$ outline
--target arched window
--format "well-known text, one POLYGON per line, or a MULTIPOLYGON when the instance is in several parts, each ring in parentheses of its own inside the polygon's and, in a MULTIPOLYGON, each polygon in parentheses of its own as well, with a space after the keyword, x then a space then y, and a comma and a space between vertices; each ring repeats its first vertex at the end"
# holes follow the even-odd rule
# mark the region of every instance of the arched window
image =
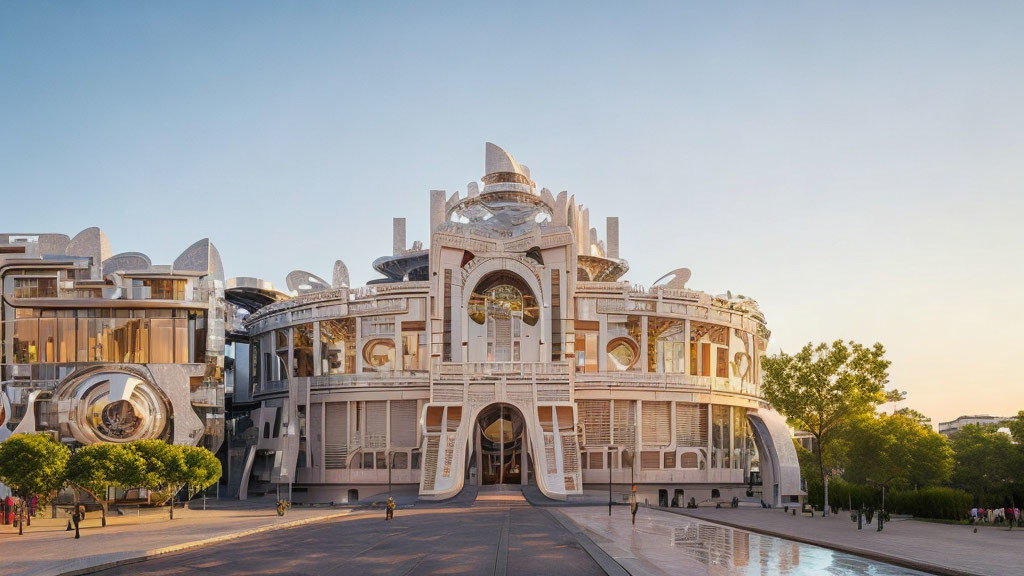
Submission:
POLYGON ((525 340, 539 321, 540 307, 533 292, 523 279, 509 271, 499 271, 485 276, 470 293, 467 312, 470 319, 470 331, 482 346, 476 350, 477 357, 492 362, 520 361, 522 346, 527 343, 539 344, 539 339, 525 340), (482 331, 476 329, 473 324, 484 327, 482 331))
POLYGON ((636 363, 639 357, 639 349, 635 342, 631 339, 623 337, 619 337, 610 341, 607 347, 607 356, 608 370, 613 371, 623 371, 631 369, 636 363))

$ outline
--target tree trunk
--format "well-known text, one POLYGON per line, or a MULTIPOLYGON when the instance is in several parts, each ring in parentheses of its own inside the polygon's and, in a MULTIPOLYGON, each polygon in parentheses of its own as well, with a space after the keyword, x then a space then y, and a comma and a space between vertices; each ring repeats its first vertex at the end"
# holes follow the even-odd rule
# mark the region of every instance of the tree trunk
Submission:
POLYGON ((827 491, 826 476, 823 461, 823 449, 820 436, 816 437, 818 446, 817 455, 817 460, 818 460, 820 476, 822 481, 823 495, 823 515, 827 515, 827 509, 828 505, 827 498, 827 491))

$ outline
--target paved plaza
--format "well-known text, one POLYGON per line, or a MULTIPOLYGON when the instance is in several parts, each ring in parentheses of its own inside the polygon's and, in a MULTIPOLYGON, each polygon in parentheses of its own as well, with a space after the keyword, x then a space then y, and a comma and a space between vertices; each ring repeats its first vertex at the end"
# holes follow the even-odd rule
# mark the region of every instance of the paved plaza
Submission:
MULTIPOLYGON (((606 573, 547 511, 525 505, 507 505, 489 503, 483 506, 471 506, 399 509, 393 521, 384 521, 382 511, 364 512, 340 519, 282 531, 263 534, 145 561, 144 573, 159 575, 194 574, 312 574, 323 576, 347 574, 386 575, 423 574, 597 576, 606 573)), ((106 576, 138 574, 143 567, 137 564, 99 572, 106 576)))
POLYGON ((55 519, 35 519, 20 537, 12 526, 0 526, 0 576, 26 575, 43 576, 72 572, 78 569, 131 559, 213 538, 220 538, 257 531, 283 528, 300 523, 345 516, 352 513, 350 509, 318 508, 294 508, 284 517, 278 517, 269 498, 247 503, 223 501, 220 508, 204 511, 200 509, 175 510, 175 520, 169 521, 166 508, 144 510, 138 515, 132 510, 123 516, 111 515, 106 528, 100 528, 100 513, 90 513, 81 527, 81 538, 75 541, 73 532, 66 532, 67 517, 55 519))
POLYGON ((221 503, 217 510, 177 510, 175 521, 167 521, 165 508, 137 516, 113 516, 107 529, 94 526, 99 517, 91 516, 78 541, 63 529, 62 520, 39 520, 21 537, 6 528, 0 532, 0 575, 28 574, 35 575, 73 574, 94 567, 151 556, 150 560, 121 564, 99 572, 110 576, 136 574, 369 574, 550 574, 564 576, 630 573, 635 576, 678 574, 742 574, 784 570, 794 574, 918 574, 913 569, 944 574, 1017 574, 1024 533, 985 526, 974 532, 973 527, 896 519, 880 534, 871 527, 858 531, 845 513, 830 518, 791 516, 781 510, 704 508, 693 510, 640 508, 634 528, 625 506, 615 506, 610 518, 606 506, 566 505, 533 506, 518 492, 468 491, 445 503, 416 502, 412 497, 402 498, 394 521, 385 521, 382 509, 294 508, 282 519, 273 512, 272 501, 221 503), (829 550, 763 537, 758 532, 833 549, 829 550), (904 566, 880 566, 861 557, 904 566))

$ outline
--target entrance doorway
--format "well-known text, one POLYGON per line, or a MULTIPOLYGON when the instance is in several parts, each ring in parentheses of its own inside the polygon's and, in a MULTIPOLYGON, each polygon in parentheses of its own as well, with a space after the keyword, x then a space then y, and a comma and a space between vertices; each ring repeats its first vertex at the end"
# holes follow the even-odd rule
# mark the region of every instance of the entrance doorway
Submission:
POLYGON ((518 409, 506 404, 495 404, 484 409, 477 418, 475 437, 476 441, 477 467, 481 485, 512 484, 521 484, 526 475, 526 465, 523 454, 524 438, 524 420, 518 409))

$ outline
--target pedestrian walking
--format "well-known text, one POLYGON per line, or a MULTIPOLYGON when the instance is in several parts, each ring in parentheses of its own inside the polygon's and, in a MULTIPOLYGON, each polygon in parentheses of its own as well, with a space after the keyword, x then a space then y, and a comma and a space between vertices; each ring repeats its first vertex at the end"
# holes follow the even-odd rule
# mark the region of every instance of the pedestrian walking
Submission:
POLYGON ((386 506, 386 520, 390 520, 393 519, 394 511, 396 507, 395 502, 393 498, 389 496, 386 506))

